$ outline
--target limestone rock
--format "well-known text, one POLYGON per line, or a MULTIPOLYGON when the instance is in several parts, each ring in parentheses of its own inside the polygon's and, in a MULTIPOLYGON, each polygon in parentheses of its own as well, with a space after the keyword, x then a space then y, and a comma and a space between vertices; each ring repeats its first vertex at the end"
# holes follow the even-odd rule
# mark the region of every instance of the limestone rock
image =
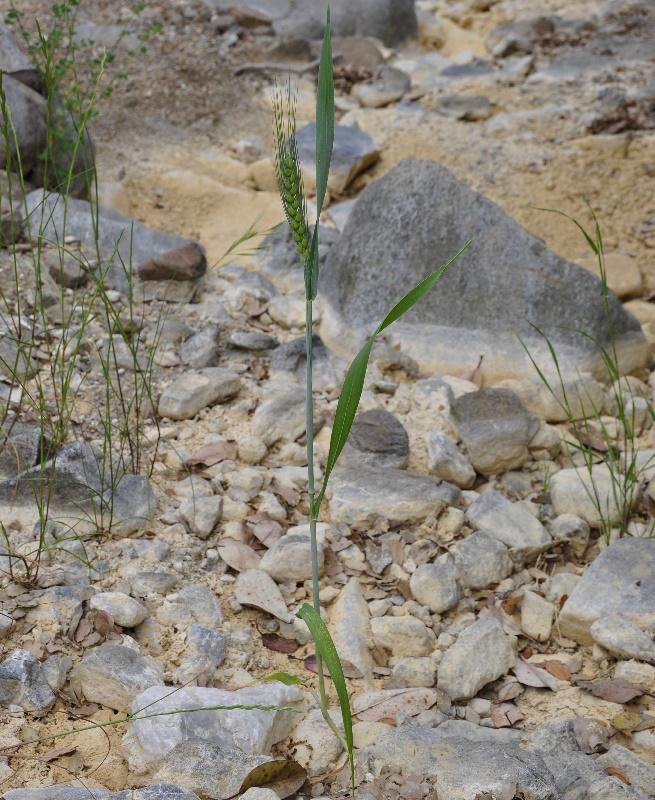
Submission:
MULTIPOLYGON (((574 332, 580 329, 606 348, 609 344, 600 280, 580 267, 561 258, 489 200, 468 188, 447 170, 434 162, 405 160, 364 189, 338 242, 330 250, 329 267, 323 274, 326 303, 320 329, 323 340, 337 352, 351 355, 409 289, 451 258, 472 237, 473 245, 441 276, 438 288, 389 329, 390 340, 418 362, 421 369, 455 375, 475 371, 483 355, 480 371, 485 386, 504 378, 534 375, 534 368, 517 337, 517 333, 538 363, 553 363, 547 346, 530 325, 534 324, 551 340, 563 371, 607 374, 595 342, 574 332), (566 329, 560 328, 562 319, 568 320, 566 329)), ((629 373, 647 359, 648 345, 635 318, 622 308, 615 294, 609 300, 620 365, 629 373)))
POLYGON ((485 475, 501 473, 520 467, 528 460, 528 444, 540 427, 538 418, 526 409, 517 397, 509 390, 492 388, 468 393, 456 398, 451 405, 451 421, 457 434, 462 440, 473 467, 479 472, 485 475))
POLYGON ((592 645, 593 639, 590 630, 592 624, 601 617, 612 614, 619 614, 642 625, 653 628, 655 624, 655 539, 623 538, 612 544, 600 553, 581 578, 560 612, 559 622, 562 635, 586 645, 592 645))
POLYGON ((305 405, 305 391, 299 388, 263 402, 257 409, 253 418, 253 434, 259 438, 268 446, 280 441, 286 442, 293 441, 305 433, 306 424, 305 405))
POLYGON ((428 468, 431 473, 464 489, 469 488, 474 484, 476 475, 475 471, 470 462, 459 450, 454 441, 442 431, 435 429, 429 433, 427 438, 428 456, 428 468))
MULTIPOLYGON (((599 528, 606 522, 615 523, 621 521, 623 510, 616 502, 615 488, 610 469, 605 463, 592 466, 591 476, 586 467, 562 469, 553 476, 549 487, 554 514, 558 515, 570 513, 575 514, 583 519, 593 528, 599 528)), ((636 502, 638 493, 635 491, 634 502, 636 502)))
POLYGON ((167 386, 162 393, 159 401, 158 412, 160 416, 176 420, 192 419, 200 411, 208 406, 229 400, 239 392, 241 387, 241 380, 237 374, 229 370, 221 368, 208 368, 200 372, 189 372, 167 386))
POLYGON ((641 630, 636 623, 618 614, 610 614, 601 617, 591 625, 590 632, 595 642, 617 656, 629 659, 633 658, 655 664, 655 643, 652 636, 641 630))
POLYGON ((371 619, 370 623, 373 638, 376 644, 388 649, 396 656, 425 656, 433 650, 436 643, 434 635, 421 620, 413 616, 384 616, 371 619))
POLYGON ((490 534, 483 531, 478 531, 455 543, 451 549, 452 555, 461 580, 470 590, 482 589, 497 583, 510 575, 514 569, 509 549, 501 542, 490 534))
POLYGON ((494 618, 482 618, 464 630, 453 645, 446 651, 440 663, 437 684, 453 701, 474 697, 482 687, 508 672, 515 662, 515 655, 509 639, 498 620, 494 618))
MULTIPOLYGON (((299 582, 311 579, 312 572, 311 559, 311 541, 309 536, 297 533, 288 533, 276 540, 264 554, 259 567, 278 582, 294 581, 299 582)), ((324 552, 322 543, 317 541, 319 564, 319 574, 322 574, 324 565, 324 552)))
POLYGON ((542 525, 530 512, 511 502, 495 489, 488 489, 473 502, 466 512, 467 520, 476 528, 487 533, 508 547, 512 558, 519 563, 528 561, 551 545, 551 537, 542 525))
POLYGON ((112 617, 115 623, 122 627, 129 628, 134 627, 145 620, 148 615, 147 609, 140 603, 136 600, 121 592, 102 592, 93 596, 90 601, 90 605, 94 608, 104 612, 112 617))
POLYGON ((147 659, 128 647, 111 645, 98 648, 86 654, 71 676, 71 680, 80 696, 91 702, 125 713, 139 694, 150 687, 163 685, 162 675, 151 665, 152 659, 147 659))
POLYGON ((414 473, 393 469, 340 466, 333 473, 327 492, 330 508, 330 520, 334 523, 344 522, 350 524, 364 520, 373 514, 399 522, 419 522, 430 516, 437 516, 447 505, 456 505, 461 491, 455 487, 414 473))
POLYGON ((56 698, 45 677, 42 672, 40 663, 36 656, 28 650, 21 649, 16 651, 0 664, 0 705, 6 708, 11 705, 16 705, 37 716, 43 716, 54 705, 56 698))
POLYGON ((434 613, 442 613, 457 605, 462 596, 462 589, 458 579, 456 563, 452 555, 446 553, 438 558, 432 563, 419 566, 412 574, 410 578, 410 588, 415 599, 421 604, 434 613))
POLYGON ((401 469, 406 466, 409 455, 409 441, 407 433, 401 422, 391 413, 381 408, 356 414, 349 437, 341 457, 343 463, 354 465, 358 462, 372 467, 401 469))

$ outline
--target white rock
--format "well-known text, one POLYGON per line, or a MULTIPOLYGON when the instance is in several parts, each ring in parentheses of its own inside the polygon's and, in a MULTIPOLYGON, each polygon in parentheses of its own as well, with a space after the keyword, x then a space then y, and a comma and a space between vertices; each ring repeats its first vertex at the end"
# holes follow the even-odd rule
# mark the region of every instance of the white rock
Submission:
MULTIPOLYGON (((293 581, 298 582, 311 579, 312 575, 311 556, 311 541, 309 536, 301 533, 287 533, 274 543, 265 553, 259 567, 266 572, 275 580, 279 582, 293 581)), ((322 543, 317 540, 317 546, 319 569, 319 575, 323 574, 324 564, 324 551, 322 543)))
POLYGON ((436 559, 434 563, 422 565, 415 570, 410 579, 410 588, 414 597, 418 602, 434 613, 440 614, 456 605, 462 597, 462 590, 458 580, 457 570, 453 557, 447 553, 436 559))
POLYGON ((179 514, 191 533, 202 539, 206 539, 210 537, 220 519, 223 502, 223 497, 218 494, 206 497, 189 497, 180 505, 179 514))
POLYGON ((532 591, 525 591, 522 599, 521 608, 521 628, 525 635, 539 642, 546 642, 550 638, 555 611, 555 607, 549 601, 532 591))
POLYGON ((422 621, 413 616, 401 616, 397 617, 385 616, 371 619, 370 624, 373 637, 376 644, 388 649, 396 656, 425 656, 435 648, 436 638, 433 632, 427 628, 422 621))
MULTIPOLYGON (((130 731, 123 739, 123 750, 131 768, 138 772, 158 766, 170 751, 181 742, 198 739, 221 746, 239 749, 248 754, 268 754, 274 744, 286 738, 297 719, 296 714, 291 712, 224 708, 214 710, 158 716, 134 720, 130 731)), ((255 704, 301 708, 303 695, 297 687, 272 683, 248 687, 232 692, 212 688, 184 687, 173 693, 169 687, 153 687, 138 695, 132 705, 132 714, 147 706, 149 715, 158 711, 173 711, 212 706, 228 706, 255 704)))
POLYGON ((459 450, 455 442, 440 430, 436 429, 429 433, 427 437, 428 459, 428 468, 430 472, 442 479, 453 483, 462 488, 470 488, 475 482, 476 473, 469 461, 459 450))
MULTIPOLYGON (((293 730, 290 738, 293 744, 291 754, 294 760, 307 770, 310 777, 328 773, 343 751, 342 745, 324 719, 320 709, 313 709, 293 730)), ((343 723, 339 709, 329 709, 328 713, 334 724, 343 732, 343 723)))
POLYGON ((140 602, 121 592, 103 592, 93 596, 90 601, 90 606, 104 612, 111 616, 116 624, 126 628, 132 628, 145 620, 148 615, 147 610, 140 602))
MULTIPOLYGON (((615 492, 618 488, 614 484, 610 468, 605 464, 597 464, 592 467, 591 475, 585 467, 563 469, 552 477, 550 491, 554 514, 559 515, 567 513, 575 514, 583 519, 593 528, 600 528, 605 522, 616 523, 621 522, 623 509, 617 506, 615 492)), ((637 501, 639 492, 634 492, 633 503, 637 501)))

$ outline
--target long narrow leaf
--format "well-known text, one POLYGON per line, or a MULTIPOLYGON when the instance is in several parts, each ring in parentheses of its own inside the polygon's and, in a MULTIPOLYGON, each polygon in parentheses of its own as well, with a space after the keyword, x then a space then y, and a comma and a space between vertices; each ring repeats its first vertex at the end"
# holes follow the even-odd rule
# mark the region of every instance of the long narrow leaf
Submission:
POLYGON ((599 255, 600 250, 597 244, 592 239, 580 223, 573 217, 560 210, 551 208, 533 206, 535 210, 543 211, 561 216, 573 222, 583 234, 590 248, 591 248, 595 255, 599 255))
POLYGON ((331 39, 330 10, 328 5, 326 26, 322 48, 318 76, 316 114, 316 199, 319 217, 321 212, 326 192, 334 137, 334 90, 331 39))
POLYGON ((334 684, 338 696, 343 722, 346 745, 350 762, 352 787, 354 792, 355 777, 354 768, 354 744, 350 701, 341 662, 331 636, 319 613, 311 606, 305 603, 296 615, 306 623, 313 638, 317 648, 327 667, 334 684))
POLYGON ((313 515, 316 518, 326 490, 329 478, 346 443, 355 417, 363 389, 366 372, 371 351, 377 335, 385 329, 410 309, 431 289, 442 274, 471 244, 471 239, 454 257, 440 267, 410 291, 395 305, 357 355, 353 361, 346 376, 335 414, 328 456, 322 488, 314 504, 313 515))

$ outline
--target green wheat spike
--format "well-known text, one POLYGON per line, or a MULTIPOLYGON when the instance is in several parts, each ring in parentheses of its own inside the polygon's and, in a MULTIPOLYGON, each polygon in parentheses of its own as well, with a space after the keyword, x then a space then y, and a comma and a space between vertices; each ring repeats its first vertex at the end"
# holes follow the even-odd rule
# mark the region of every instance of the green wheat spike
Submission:
POLYGON ((274 128, 276 143, 275 162, 277 182, 284 209, 302 264, 305 265, 309 257, 309 231, 307 221, 307 212, 296 140, 296 126, 295 121, 296 103, 291 91, 291 85, 289 81, 285 103, 279 90, 273 97, 274 117, 274 128))

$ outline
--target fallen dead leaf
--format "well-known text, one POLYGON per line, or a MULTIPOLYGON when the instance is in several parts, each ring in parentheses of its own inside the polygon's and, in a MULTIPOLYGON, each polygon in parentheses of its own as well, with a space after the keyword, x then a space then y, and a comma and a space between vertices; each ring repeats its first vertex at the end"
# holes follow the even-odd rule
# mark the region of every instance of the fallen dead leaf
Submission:
MULTIPOLYGON (((344 677, 349 678, 362 678, 363 676, 360 670, 350 662, 342 659, 341 663, 344 677)), ((306 669, 316 674, 317 674, 317 666, 316 655, 313 654, 304 659, 304 665, 306 669)), ((325 665, 324 668, 325 673, 329 675, 329 671, 325 665)))
POLYGON ((604 726, 597 721, 592 719, 576 719, 573 723, 573 731, 578 745, 581 751, 588 755, 595 753, 604 752, 608 750, 610 744, 608 732, 604 726))
POLYGON ((76 751, 76 746, 67 746, 50 752, 42 756, 37 756, 38 760, 45 762, 49 762, 65 756, 73 755, 76 751))
POLYGON ((617 679, 606 681, 600 681, 592 682, 579 679, 575 681, 576 685, 588 691, 593 695, 609 702, 620 704, 628 703, 637 698, 645 694, 650 694, 644 687, 638 684, 633 684, 623 679, 617 679))
POLYGON ((519 696, 525 691, 525 687, 516 679, 510 679, 501 685, 498 691, 498 702, 505 702, 514 699, 519 696))
POLYGON ((636 732, 655 728, 655 717, 642 713, 631 711, 624 711, 611 720, 611 725, 617 730, 629 736, 636 732))
POLYGON ((510 702, 504 702, 502 703, 496 703, 492 704, 490 714, 492 720, 496 728, 511 727, 525 719, 524 715, 516 705, 510 702))
POLYGON ((623 770, 618 767, 612 766, 607 766, 604 771, 607 775, 616 777, 620 780, 627 785, 632 785, 627 775, 623 770))
POLYGON ((557 682, 556 678, 544 669, 525 662, 519 659, 513 668, 513 671, 518 680, 524 685, 539 688, 548 688, 557 693, 557 682))
POLYGON ((535 663, 532 665, 546 670, 558 680, 569 681, 571 680, 571 672, 568 666, 561 661, 553 660, 543 662, 535 663))
POLYGON ((394 718, 400 714, 414 716, 436 704, 438 697, 437 690, 424 688, 412 689, 384 690, 366 692, 355 699, 353 703, 353 714, 363 721, 378 721, 385 718, 394 718))
POLYGON ((229 537, 225 537, 219 541, 217 548, 219 555, 225 563, 233 569, 239 572, 249 569, 256 569, 259 567, 261 560, 260 556, 246 544, 229 537))
POLYGON ((190 468, 194 468, 198 466, 210 467, 224 460, 234 460, 237 455, 237 442, 221 441, 223 442, 214 442, 202 447, 192 455, 185 461, 185 465, 190 468))
POLYGON ((266 634, 262 634, 262 644, 268 649, 276 652, 288 654, 294 653, 301 646, 298 642, 292 639, 287 639, 274 633, 270 633, 266 634))

